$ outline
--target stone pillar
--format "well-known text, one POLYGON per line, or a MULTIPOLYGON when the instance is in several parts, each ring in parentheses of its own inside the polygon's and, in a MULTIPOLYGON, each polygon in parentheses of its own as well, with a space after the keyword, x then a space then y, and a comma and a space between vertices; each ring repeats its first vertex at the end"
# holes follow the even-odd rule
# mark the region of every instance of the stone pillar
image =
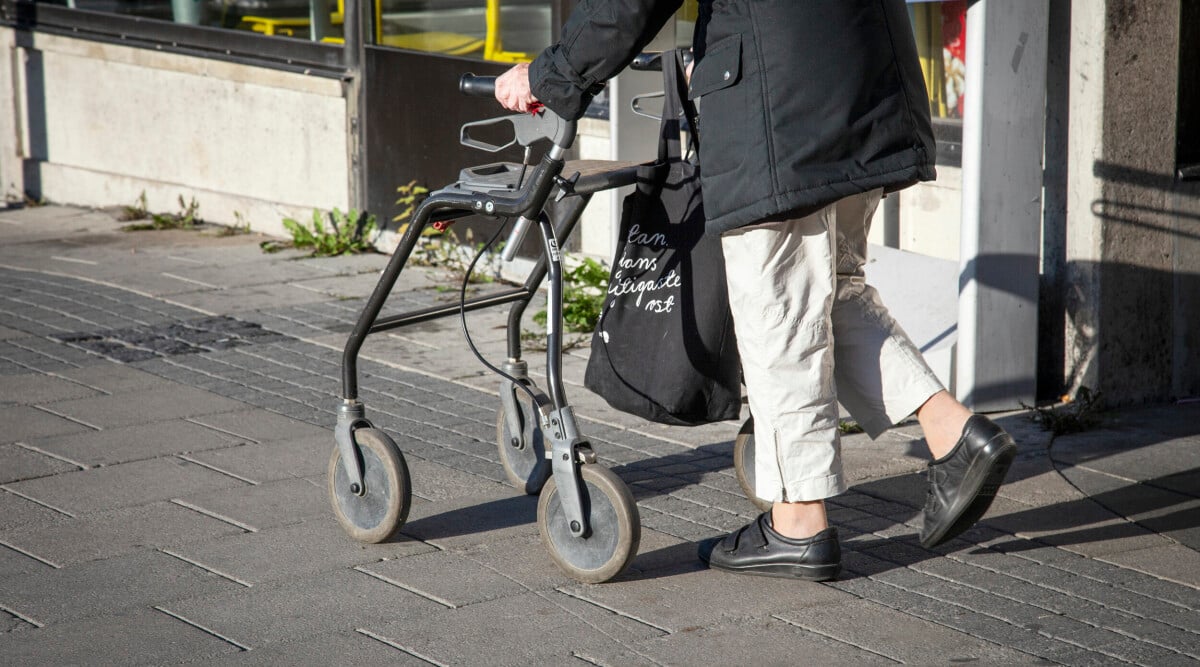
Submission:
POLYGON ((1110 405, 1159 401, 1200 391, 1200 371, 1195 350, 1200 326, 1198 272, 1196 189, 1175 179, 1177 93, 1179 82, 1180 0, 1074 0, 1072 12, 1067 239, 1068 283, 1066 361, 1072 391, 1084 386, 1101 391, 1110 405))
POLYGON ((977 411, 1012 410, 1033 402, 1035 394, 1042 180, 1048 17, 1047 3, 1034 0, 979 0, 969 6, 967 22, 967 87, 963 127, 963 168, 958 353, 956 368, 956 392, 965 405, 977 411))
POLYGON ((23 162, 20 138, 22 131, 20 119, 24 117, 24 101, 19 80, 13 75, 22 64, 23 53, 16 44, 14 31, 8 28, 0 28, 0 168, 0 197, 5 201, 20 201, 24 196, 23 162))

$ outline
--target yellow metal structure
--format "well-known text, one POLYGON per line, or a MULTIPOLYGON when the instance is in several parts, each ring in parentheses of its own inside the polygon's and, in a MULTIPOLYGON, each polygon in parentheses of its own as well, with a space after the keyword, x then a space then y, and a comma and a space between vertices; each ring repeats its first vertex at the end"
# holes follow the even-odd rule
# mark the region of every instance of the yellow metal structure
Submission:
MULTIPOLYGON (((463 56, 482 51, 484 60, 514 63, 531 61, 533 56, 525 52, 505 51, 502 44, 501 9, 501 0, 486 0, 485 13, 485 39, 457 33, 435 31, 382 35, 382 0, 373 0, 377 43, 393 47, 459 56, 463 56)), ((302 17, 277 18, 253 16, 246 16, 241 19, 251 30, 267 35, 281 35, 292 36, 299 30, 310 27, 310 19, 302 17)), ((344 0, 338 0, 338 10, 331 14, 331 25, 342 25, 344 21, 344 0)), ((326 37, 321 41, 329 43, 343 43, 344 39, 336 37, 326 37)))

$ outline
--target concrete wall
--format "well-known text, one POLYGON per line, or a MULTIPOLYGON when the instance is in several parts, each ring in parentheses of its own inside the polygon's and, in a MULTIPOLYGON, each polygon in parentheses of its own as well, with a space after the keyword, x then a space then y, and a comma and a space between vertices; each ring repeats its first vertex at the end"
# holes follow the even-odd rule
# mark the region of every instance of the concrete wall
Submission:
POLYGON ((1174 180, 1180 8, 1179 0, 1110 0, 1102 5, 1091 0, 1072 2, 1067 169, 1066 257, 1069 292, 1065 308, 1065 374, 1070 391, 1082 386, 1100 390, 1113 405, 1200 395, 1200 310, 1200 254, 1197 230, 1200 187, 1174 180))
POLYGON ((4 62, 0 67, 11 79, 0 76, 0 93, 10 98, 14 113, 15 146, 0 141, 0 174, 9 197, 24 192, 56 202, 92 206, 131 204, 144 191, 151 211, 178 211, 178 196, 199 201, 201 218, 218 222, 249 221, 254 229, 282 235, 281 218, 309 214, 312 208, 346 208, 349 200, 347 109, 341 81, 244 65, 42 34, 17 33, 5 28, 0 31, 4 62))

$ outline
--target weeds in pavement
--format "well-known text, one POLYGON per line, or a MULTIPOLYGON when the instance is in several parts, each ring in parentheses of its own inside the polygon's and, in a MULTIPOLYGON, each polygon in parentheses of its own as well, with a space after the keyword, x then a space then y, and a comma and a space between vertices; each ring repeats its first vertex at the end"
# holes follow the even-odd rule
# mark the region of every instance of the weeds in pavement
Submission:
POLYGON ((1032 411, 1030 418, 1044 429, 1050 431, 1055 436, 1086 431, 1098 426, 1102 422, 1101 411, 1102 407, 1101 392, 1091 390, 1087 387, 1080 387, 1073 399, 1069 396, 1063 396, 1063 402, 1055 406, 1041 407, 1032 407, 1021 403, 1022 407, 1032 411))
POLYGON ((193 229, 203 221, 198 217, 199 205, 195 198, 185 201, 183 195, 179 195, 178 200, 180 210, 176 213, 156 213, 148 212, 145 207, 145 196, 144 191, 135 206, 125 207, 124 215, 137 215, 142 214, 143 218, 129 218, 133 219, 144 219, 148 216, 151 222, 125 225, 122 229, 126 231, 139 231, 173 229, 193 229))
POLYGON ((240 211, 234 211, 235 222, 233 225, 221 226, 216 235, 221 237, 234 236, 242 234, 249 234, 251 230, 250 222, 246 219, 240 211))
POLYGON ((283 225, 292 235, 291 242, 265 241, 259 245, 265 252, 274 252, 289 247, 309 250, 311 256, 331 256, 369 252, 374 250, 370 236, 377 231, 374 215, 352 209, 345 213, 336 208, 327 214, 315 209, 308 225, 291 218, 284 218, 283 225))
POLYGON ((121 211, 117 216, 118 221, 129 222, 147 219, 149 215, 145 190, 143 190, 133 204, 122 207, 121 211))

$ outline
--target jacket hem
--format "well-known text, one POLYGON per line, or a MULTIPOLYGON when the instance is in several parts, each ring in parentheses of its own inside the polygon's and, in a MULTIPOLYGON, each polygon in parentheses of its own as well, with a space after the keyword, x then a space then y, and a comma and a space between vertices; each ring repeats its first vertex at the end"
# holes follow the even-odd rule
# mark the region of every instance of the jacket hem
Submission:
POLYGON ((706 229, 708 233, 719 234, 797 209, 816 208, 831 204, 843 198, 881 187, 891 192, 921 181, 934 180, 935 171, 918 155, 915 163, 887 171, 775 194, 725 213, 707 219, 706 229))

